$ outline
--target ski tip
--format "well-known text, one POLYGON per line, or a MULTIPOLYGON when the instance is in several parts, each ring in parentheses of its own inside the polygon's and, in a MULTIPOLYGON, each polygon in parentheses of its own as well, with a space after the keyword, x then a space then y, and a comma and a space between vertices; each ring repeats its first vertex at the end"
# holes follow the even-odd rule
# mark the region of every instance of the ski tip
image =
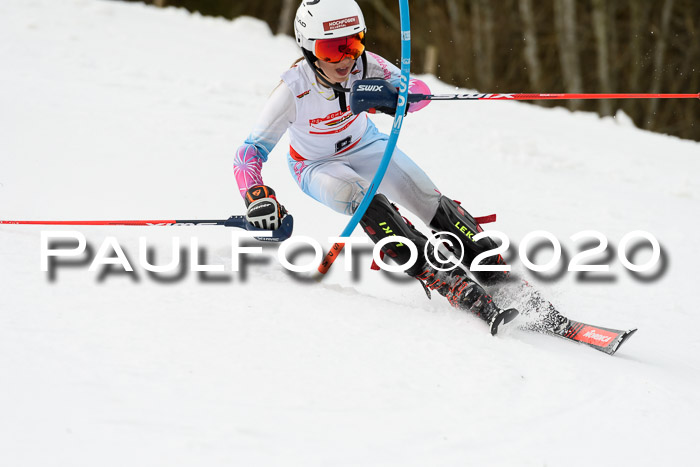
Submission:
POLYGON ((610 355, 614 355, 621 345, 629 339, 632 335, 636 333, 638 329, 634 328, 625 332, 619 337, 617 342, 610 355))
POLYGON ((628 331, 624 333, 620 341, 620 344, 625 341, 630 337, 637 332, 638 329, 636 328, 634 329, 628 330, 628 331))

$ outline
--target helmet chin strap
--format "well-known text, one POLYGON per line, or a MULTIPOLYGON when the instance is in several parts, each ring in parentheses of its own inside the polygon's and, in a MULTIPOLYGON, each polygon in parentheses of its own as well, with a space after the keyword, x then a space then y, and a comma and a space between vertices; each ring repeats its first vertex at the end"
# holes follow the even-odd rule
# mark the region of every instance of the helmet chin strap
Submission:
MULTIPOLYGON (((334 94, 339 100, 340 111, 347 112, 347 103, 345 93, 350 92, 350 89, 342 87, 339 83, 332 83, 325 73, 315 64, 319 59, 309 51, 303 48, 302 49, 302 53, 314 72, 319 81, 326 86, 334 90, 334 94)), ((362 52, 361 58, 363 65, 363 79, 365 78, 367 67, 367 63, 366 52, 362 52)), ((357 60, 351 69, 351 73, 357 66, 357 60)))

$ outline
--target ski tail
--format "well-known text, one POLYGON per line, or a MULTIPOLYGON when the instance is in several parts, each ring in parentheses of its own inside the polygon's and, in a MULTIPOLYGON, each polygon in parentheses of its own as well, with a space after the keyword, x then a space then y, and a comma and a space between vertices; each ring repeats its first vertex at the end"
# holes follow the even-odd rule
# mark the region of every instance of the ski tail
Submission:
POLYGON ((581 343, 603 352, 609 355, 613 355, 625 341, 635 333, 638 329, 624 330, 620 330, 596 326, 585 323, 569 320, 568 324, 559 328, 555 331, 550 330, 549 332, 563 338, 581 343))

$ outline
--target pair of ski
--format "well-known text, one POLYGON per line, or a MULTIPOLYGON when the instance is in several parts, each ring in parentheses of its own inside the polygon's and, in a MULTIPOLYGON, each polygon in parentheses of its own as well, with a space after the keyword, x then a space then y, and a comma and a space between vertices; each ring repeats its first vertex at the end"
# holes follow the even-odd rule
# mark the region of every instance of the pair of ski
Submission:
MULTIPOLYGON (((531 296, 528 305, 518 312, 522 315, 540 315, 540 321, 525 327, 527 330, 549 334, 586 345, 610 355, 614 354, 625 341, 635 333, 637 329, 625 330, 620 330, 596 326, 569 319, 560 313, 533 288, 527 282, 523 281, 520 288, 522 293, 527 293, 531 296)), ((255 239, 268 242, 282 242, 291 236, 293 228, 293 218, 290 214, 284 217, 279 228, 275 230, 266 230, 257 228, 248 222, 244 215, 234 215, 227 219, 211 220, 141 220, 119 221, 4 221, 0 220, 0 224, 45 225, 91 225, 128 226, 195 226, 210 225, 232 227, 260 233, 255 239)))

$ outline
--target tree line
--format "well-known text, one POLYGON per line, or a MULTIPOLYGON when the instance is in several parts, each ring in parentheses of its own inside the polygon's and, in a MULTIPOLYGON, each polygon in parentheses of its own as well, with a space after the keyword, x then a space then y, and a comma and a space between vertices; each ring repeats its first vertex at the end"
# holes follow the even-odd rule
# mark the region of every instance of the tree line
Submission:
MULTIPOLYGON (((427 72, 452 85, 474 89, 480 92, 573 93, 699 93, 700 86, 700 0, 410 0, 412 29, 412 70, 416 73, 427 72)), ((700 101, 693 99, 654 100, 635 100, 562 101, 539 103, 546 106, 563 105, 575 110, 595 111, 604 116, 614 115, 620 109, 630 116, 638 127, 700 141, 700 126, 695 123, 700 116, 700 101)), ((185 8, 205 15, 222 16, 230 19, 243 15, 254 16, 267 22, 274 33, 293 35, 293 18, 300 0, 125 0, 185 8)), ((394 0, 357 0, 363 10, 368 27, 368 49, 398 61, 400 54, 398 1, 394 0)))

